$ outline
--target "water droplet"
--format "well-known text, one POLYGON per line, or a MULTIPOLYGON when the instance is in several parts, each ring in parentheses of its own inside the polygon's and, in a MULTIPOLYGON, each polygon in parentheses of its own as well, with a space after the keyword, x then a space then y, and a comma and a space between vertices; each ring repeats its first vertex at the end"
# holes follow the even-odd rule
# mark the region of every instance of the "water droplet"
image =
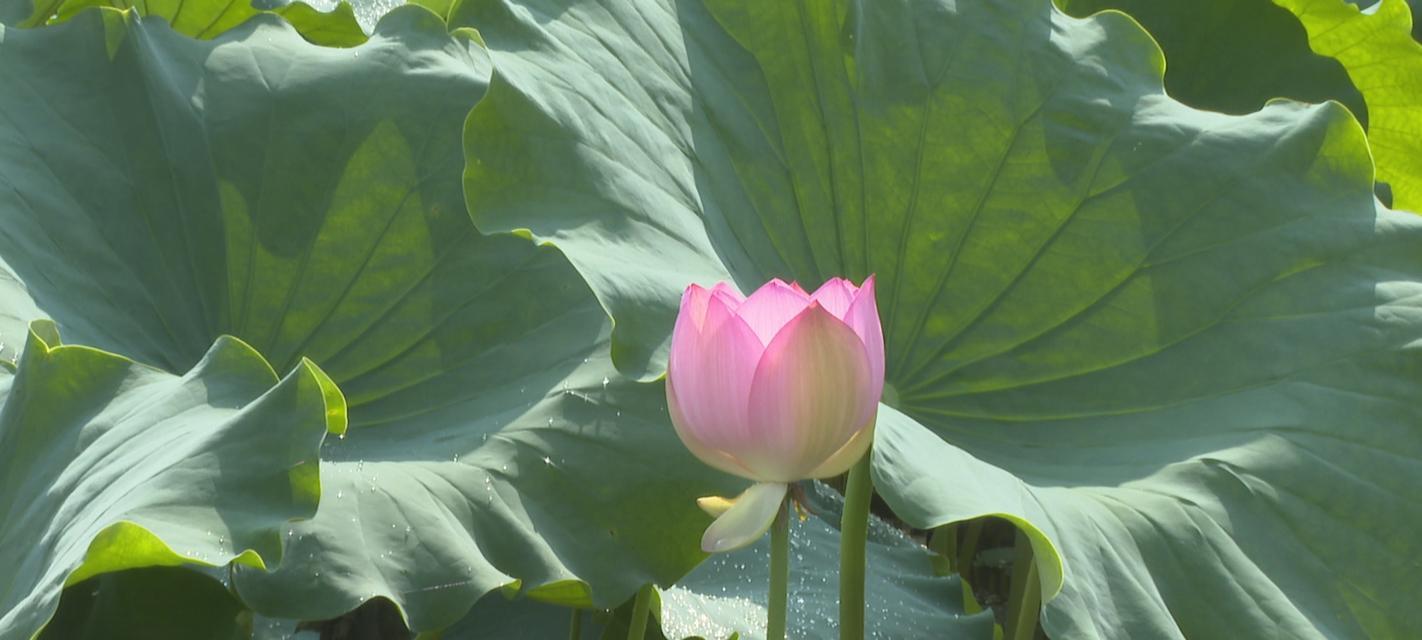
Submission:
POLYGON ((554 421, 555 420, 551 417, 550 416, 547 420, 547 426, 551 428, 552 426, 553 428, 554 421))
POLYGON ((456 452, 453 456, 453 462, 459 462, 460 455, 456 452))
POLYGON ((602 380, 602 386, 604 390, 604 392, 610 383, 610 380, 606 375, 602 380))
POLYGON ((344 494, 343 495, 343 490, 338 490, 337 495, 336 494, 337 499, 342 499, 344 494))
POLYGON ((547 465, 551 466, 554 464, 549 456, 544 456, 543 458, 543 462, 547 465))
POLYGON ((358 460, 356 467, 357 472, 363 472, 364 462, 363 460, 358 460))
POLYGON ((338 438, 339 440, 343 440, 347 437, 345 432, 340 432, 342 433, 338 434, 338 438))

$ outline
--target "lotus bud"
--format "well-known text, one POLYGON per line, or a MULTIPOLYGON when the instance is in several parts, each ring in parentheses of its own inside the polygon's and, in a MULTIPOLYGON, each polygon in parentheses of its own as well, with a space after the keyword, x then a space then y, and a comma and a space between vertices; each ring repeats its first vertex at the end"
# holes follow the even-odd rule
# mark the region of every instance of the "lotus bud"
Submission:
POLYGON ((874 422, 884 383, 884 345, 874 295, 872 276, 860 288, 841 278, 831 279, 811 295, 796 285, 773 280, 745 299, 723 282, 708 290, 694 284, 686 289, 673 333, 666 385, 669 411, 678 436, 694 455, 711 467, 757 482, 736 499, 701 499, 702 508, 718 516, 701 540, 704 551, 729 551, 752 543, 768 529, 784 500, 790 482, 840 475, 864 455, 872 440, 874 422))

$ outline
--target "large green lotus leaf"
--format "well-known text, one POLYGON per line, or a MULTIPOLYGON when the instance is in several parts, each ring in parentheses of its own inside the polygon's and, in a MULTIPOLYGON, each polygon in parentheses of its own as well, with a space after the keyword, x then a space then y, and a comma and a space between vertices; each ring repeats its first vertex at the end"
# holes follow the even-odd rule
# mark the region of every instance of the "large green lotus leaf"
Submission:
POLYGON ((1417 563, 1422 509, 1409 490, 1422 481, 1422 418, 1414 394, 1422 325, 1422 220, 1376 207, 1365 135, 1343 106, 1277 102, 1244 117, 1196 111, 1163 94, 1161 53, 1140 26, 1119 12, 1072 19, 1044 0, 838 3, 552 2, 486 0, 456 7, 456 24, 476 24, 490 47, 497 78, 466 126, 466 192, 474 219, 486 230, 525 229, 569 254, 614 318, 617 362, 635 375, 657 376, 682 286, 729 277, 748 290, 774 275, 814 284, 831 275, 877 276, 890 380, 874 464, 879 491, 908 522, 922 528, 992 514, 1023 524, 1037 553, 1047 608, 1042 622, 1051 637, 1388 637, 1422 626, 1409 595, 1422 590, 1417 563))
MULTIPOLYGON (((992 614, 988 612, 969 616, 962 611, 962 584, 958 578, 933 576, 929 551, 886 522, 871 516, 866 553, 866 635, 876 638, 992 638, 992 614)), ((738 635, 744 640, 764 638, 767 613, 770 544, 768 536, 751 546, 733 553, 715 555, 675 585, 660 594, 660 625, 665 637, 677 640, 695 637, 720 640, 738 635)), ((839 530, 830 524, 840 521, 839 496, 826 486, 815 483, 820 514, 791 520, 789 604, 787 614, 792 638, 830 638, 838 634, 838 570, 839 530)))
MULTIPOLYGON (((227 31, 261 13, 273 13, 281 16, 311 42, 327 46, 352 47, 365 42, 367 36, 357 21, 352 6, 345 2, 335 3, 328 12, 322 12, 303 2, 282 4, 270 10, 259 9, 249 0, 36 0, 30 14, 21 25, 31 27, 66 20, 83 10, 93 7, 135 10, 139 15, 157 17, 166 21, 177 31, 190 37, 210 39, 227 31)), ((14 2, 21 0, 0 0, 14 2)))
POLYGON ((54 617, 41 636, 41 640, 252 640, 250 615, 222 583, 195 571, 172 567, 149 567, 121 571, 94 577, 65 589, 54 617))
POLYGON ((1057 5, 1070 14, 1081 18, 1108 9, 1121 10, 1140 22, 1160 45, 1166 57, 1165 88, 1172 97, 1200 109, 1240 114, 1257 111, 1271 99, 1283 97, 1308 102, 1341 101, 1363 121, 1367 120, 1365 103, 1338 61, 1312 52, 1305 29, 1289 11, 1268 0, 1057 0, 1057 5))
POLYGON ((312 516, 320 494, 317 452, 328 429, 339 432, 345 425, 327 411, 330 382, 312 364, 302 363, 280 382, 267 363, 246 344, 222 337, 186 375, 174 375, 87 347, 61 346, 53 323, 38 321, 13 379, 5 373, 6 400, 0 416, 0 562, 8 575, 0 595, 0 637, 25 639, 36 635, 58 608, 62 587, 102 574, 136 567, 237 563, 259 568, 273 566, 282 558, 281 532, 290 519, 312 516))
POLYGON ((120 22, 105 40, 105 22, 119 13, 89 11, 55 27, 6 31, 0 46, 0 95, 0 220, 0 251, 43 309, 75 337, 174 370, 196 359, 209 335, 238 335, 281 367, 309 356, 330 373, 348 400, 352 434, 322 452, 323 498, 314 520, 289 527, 285 560, 274 573, 240 570, 235 585, 249 606, 276 617, 319 620, 340 615, 375 595, 397 602, 418 631, 449 625, 491 588, 520 586, 537 598, 605 607, 621 602, 647 581, 669 584, 703 559, 696 542, 709 519, 694 506, 695 496, 741 489, 686 454, 666 419, 662 387, 622 379, 607 360, 609 321, 578 275, 557 252, 515 237, 484 238, 472 227, 463 202, 461 126, 488 79, 483 50, 418 6, 389 13, 364 45, 348 50, 314 47, 274 16, 261 16, 211 41, 187 40, 156 20, 120 22))

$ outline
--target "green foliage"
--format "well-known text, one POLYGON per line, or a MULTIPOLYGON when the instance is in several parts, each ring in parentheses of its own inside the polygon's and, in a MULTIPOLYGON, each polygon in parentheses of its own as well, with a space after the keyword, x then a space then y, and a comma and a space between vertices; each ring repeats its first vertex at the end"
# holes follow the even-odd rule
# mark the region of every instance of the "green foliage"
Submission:
POLYGON ((897 513, 917 528, 992 514, 1029 522, 1046 597, 1043 625, 1051 637, 1216 637, 1267 634, 1387 637, 1422 623, 1404 595, 1422 587, 1404 566, 1422 550, 1405 531, 1422 517, 1406 488, 1422 479, 1422 417, 1407 397, 1419 371, 1417 289, 1422 224, 1374 205, 1368 148, 1361 129, 1343 107, 1277 102, 1239 118, 1190 109, 1163 94, 1159 51, 1146 33, 1120 13, 1073 20, 1046 3, 1024 0, 940 5, 810 3, 588 3, 566 11, 541 2, 465 2, 455 23, 479 25, 501 79, 472 113, 466 131, 466 191, 475 220, 486 232, 524 228, 568 254, 616 322, 613 353, 624 370, 657 376, 681 285, 732 277, 746 289, 773 275, 815 283, 831 274, 879 276, 895 411, 881 411, 874 483, 897 513))
POLYGON ((219 566, 231 562, 259 568, 278 565, 282 558, 280 530, 286 520, 313 514, 320 492, 317 452, 326 433, 345 426, 328 418, 324 373, 305 362, 280 381, 260 356, 238 341, 224 337, 184 376, 171 375, 92 348, 60 345, 52 323, 36 322, 14 378, 6 376, 4 409, 0 414, 0 561, 9 576, 0 597, 0 638, 29 638, 36 635, 58 608, 61 587, 122 569, 190 563, 219 566))
POLYGON ((212 640, 240 640, 252 636, 250 614, 220 582, 195 571, 168 567, 148 567, 104 574, 74 585, 65 591, 53 620, 46 628, 40 640, 189 640, 197 638, 212 640))
MULTIPOLYGON (((689 282, 878 277, 891 381, 877 429, 872 471, 879 496, 909 530, 995 517, 1021 528, 1020 545, 953 555, 964 575, 980 575, 989 551, 1007 587, 975 615, 977 598, 914 540, 879 521, 870 548, 869 626, 884 636, 989 638, 994 618, 1016 637, 1032 637, 1034 615, 1001 605, 1042 597, 1041 629, 1054 638, 1256 637, 1405 638, 1421 626, 1417 487, 1422 481, 1422 220, 1373 199, 1374 171, 1412 206, 1415 50, 1402 0, 1361 13, 1341 1, 1145 2, 1051 1, 419 0, 361 33, 347 4, 326 15, 299 4, 259 11, 245 0, 1 2, 0 26, 0 562, 17 577, 0 589, 0 638, 28 640, 54 615, 49 637, 267 637, 306 619, 344 630, 379 610, 429 638, 566 637, 571 606, 584 609, 583 637, 626 635, 631 595, 648 582, 661 586, 654 634, 756 637, 765 601, 764 545, 704 562, 696 541, 708 521, 693 499, 745 488, 686 454, 667 420, 660 377, 679 292, 689 282)), ((831 635, 838 532, 818 515, 796 526, 791 618, 808 637, 831 635)))
MULTIPOLYGON (((866 633, 872 638, 991 638, 992 617, 987 614, 968 616, 962 611, 962 585, 957 576, 934 576, 928 550, 891 525, 871 515, 866 555, 866 633)), ((770 545, 768 537, 736 553, 715 555, 660 596, 660 622, 662 631, 670 638, 700 637, 721 640, 739 633, 742 638, 760 637, 765 628, 770 545)), ((840 535, 833 524, 838 523, 842 502, 833 491, 817 483, 811 491, 814 514, 803 520, 791 518, 791 565, 788 618, 794 637, 827 638, 836 636, 840 535)))
POLYGON ((1353 83, 1369 105, 1369 139, 1377 168, 1377 178, 1391 185, 1396 207, 1413 211, 1422 211, 1422 46, 1412 38, 1412 13, 1405 0, 1382 0, 1365 14, 1357 6, 1340 0, 1276 0, 1277 4, 1291 10, 1307 30, 1311 48, 1319 54, 1330 56, 1342 63, 1353 83))
POLYGON ((1422 49, 1415 39, 1414 19, 1407 0, 1383 0, 1374 3, 1345 0, 1210 0, 1204 1, 1062 0, 1058 3, 1075 16, 1109 8, 1125 11, 1144 25, 1159 42, 1170 62, 1165 82, 1172 95, 1195 106, 1232 112, 1255 111, 1272 98, 1285 97, 1314 102, 1341 100, 1366 125, 1378 180, 1388 183, 1397 208, 1422 211, 1422 109, 1422 49))
POLYGON ((241 337, 281 367, 308 357, 321 364, 346 395, 352 434, 322 451, 323 500, 315 518, 284 527, 287 561, 272 572, 239 570, 235 587, 249 605, 266 614, 307 620, 334 617, 377 595, 394 600, 418 631, 449 625, 491 588, 525 589, 544 600, 610 607, 648 581, 671 582, 704 558, 695 542, 706 521, 693 498, 737 486, 694 462, 667 426, 661 387, 626 381, 605 360, 606 316, 557 252, 514 237, 481 238, 463 212, 459 127, 489 74, 480 48, 415 6, 387 16, 365 44, 347 52, 314 47, 274 17, 262 16, 212 41, 190 41, 157 23, 125 21, 106 33, 112 12, 86 12, 57 27, 7 32, 0 58, 0 79, 25 90, 0 96, 0 103, 24 144, 4 147, 0 215, 11 228, 0 248, 45 311, 78 339, 170 369, 185 367, 200 354, 195 347, 222 333, 241 337), (146 114, 120 123, 114 113, 146 114))
POLYGON ((201 2, 189 2, 185 0, 38 0, 29 16, 19 26, 31 27, 66 20, 83 10, 95 7, 103 7, 121 10, 133 9, 140 16, 160 18, 178 32, 194 38, 209 39, 226 32, 260 14, 269 13, 281 16, 307 39, 316 44, 338 47, 353 47, 366 41, 366 35, 357 22, 350 4, 341 1, 330 13, 320 12, 301 2, 283 4, 272 10, 257 9, 250 0, 220 0, 201 2))
POLYGON ((1304 26, 1286 9, 1268 0, 1058 0, 1056 4, 1069 14, 1083 18, 1100 11, 1115 9, 1127 13, 1141 24, 1157 42, 1166 56, 1165 88, 1172 97, 1197 108, 1237 114, 1256 112, 1274 97, 1316 103, 1332 99, 1343 102, 1362 121, 1366 121, 1366 105, 1339 61, 1312 52, 1304 26))

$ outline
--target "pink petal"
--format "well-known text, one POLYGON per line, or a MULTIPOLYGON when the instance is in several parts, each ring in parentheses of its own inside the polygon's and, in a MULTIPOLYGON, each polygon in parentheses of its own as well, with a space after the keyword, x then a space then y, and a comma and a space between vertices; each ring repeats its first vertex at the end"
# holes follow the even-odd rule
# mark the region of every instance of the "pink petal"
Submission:
POLYGON ((785 508, 784 501, 789 486, 781 483, 757 483, 736 498, 732 507, 718 517, 706 530, 702 539, 702 550, 713 553, 732 551, 750 545, 763 536, 773 523, 777 515, 785 508))
POLYGON ((749 435, 746 411, 751 381, 763 347, 752 330, 724 304, 718 295, 711 295, 700 334, 691 340, 680 340, 674 335, 669 358, 667 380, 669 401, 674 399, 679 409, 672 417, 679 433, 695 454, 698 448, 734 452, 743 447, 749 435))
POLYGON ((778 279, 774 279, 764 285, 748 297, 736 312, 753 330, 763 344, 768 344, 786 323, 803 311, 810 301, 810 297, 797 287, 793 287, 778 279))
POLYGON ((726 303, 729 308, 733 310, 740 306, 745 301, 745 297, 740 294, 733 286, 728 283, 723 281, 716 284, 712 289, 711 294, 719 297, 726 303))
POLYGON ((843 320, 855 298, 856 289, 849 281, 842 278, 832 278, 824 283, 810 298, 817 302, 838 319, 843 320))
POLYGON ((724 451, 706 445, 698 434, 689 428, 690 422, 679 402, 673 385, 668 379, 666 387, 669 413, 676 432, 683 443, 693 455, 707 465, 726 473, 754 480, 753 474, 732 456, 724 451))
POLYGON ((871 425, 881 390, 872 387, 873 374, 865 346, 852 329, 815 302, 785 325, 766 348, 755 371, 747 414, 760 446, 753 449, 727 450, 763 481, 791 481, 803 479, 839 451, 857 433, 871 425))
POLYGON ((875 278, 871 274, 858 289, 854 300, 844 318, 846 322, 862 340, 868 355, 873 375, 871 384, 876 400, 881 396, 884 382, 885 362, 884 340, 875 298, 875 278))
POLYGON ((673 346, 679 343, 687 343, 699 336, 706 312, 711 293, 698 285, 692 283, 684 291, 673 332, 672 342, 673 346))
POLYGON ((874 431, 873 423, 857 432, 841 449, 833 454, 807 475, 807 477, 816 479, 833 477, 846 472, 860 459, 864 456, 872 443, 874 431))

